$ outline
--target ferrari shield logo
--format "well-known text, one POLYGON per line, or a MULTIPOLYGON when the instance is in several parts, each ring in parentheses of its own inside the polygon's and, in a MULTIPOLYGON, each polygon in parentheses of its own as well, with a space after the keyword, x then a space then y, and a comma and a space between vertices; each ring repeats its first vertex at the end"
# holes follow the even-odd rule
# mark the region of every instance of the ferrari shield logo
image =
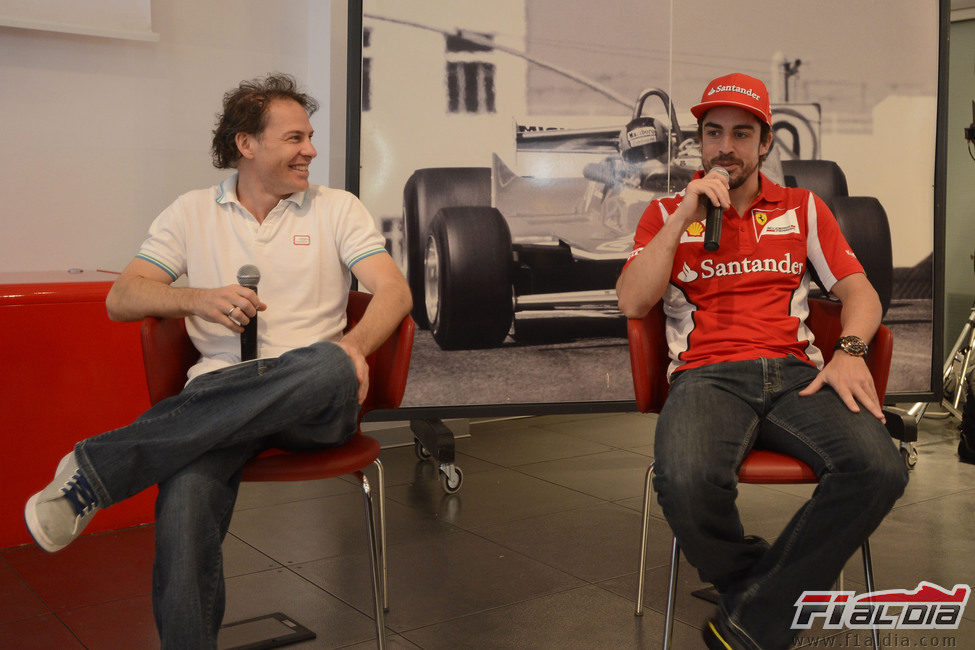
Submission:
POLYGON ((787 209, 782 208, 768 211, 753 211, 753 223, 756 233, 756 239, 760 240, 763 236, 788 236, 802 233, 801 232, 795 207, 787 209))

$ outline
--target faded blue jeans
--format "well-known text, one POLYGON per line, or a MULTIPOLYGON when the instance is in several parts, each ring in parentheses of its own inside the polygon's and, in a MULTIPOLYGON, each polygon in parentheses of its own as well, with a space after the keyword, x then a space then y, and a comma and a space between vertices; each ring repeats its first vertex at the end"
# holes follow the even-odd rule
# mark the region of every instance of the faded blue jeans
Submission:
POLYGON ((341 445, 355 432, 359 409, 354 365, 342 348, 328 341, 289 351, 276 359, 248 362, 206 373, 194 379, 179 395, 161 401, 129 425, 77 443, 75 451, 81 470, 91 483, 102 507, 117 503, 156 483, 160 486, 156 506, 156 554, 153 576, 153 606, 163 649, 215 648, 224 609, 224 586, 221 544, 228 529, 245 461, 267 448, 304 449, 341 445))
POLYGON ((796 601, 803 590, 828 590, 849 558, 872 533, 902 493, 909 478, 906 467, 883 424, 864 409, 853 414, 828 386, 811 396, 801 397, 797 393, 812 381, 818 370, 794 357, 713 364, 676 373, 656 426, 654 486, 665 516, 689 562, 696 567, 702 580, 713 583, 722 594, 721 609, 745 642, 762 649, 787 648, 796 634, 790 629, 796 601), (821 478, 818 486, 771 546, 746 538, 735 502, 737 494, 737 470, 753 446, 785 453, 807 462, 821 478))

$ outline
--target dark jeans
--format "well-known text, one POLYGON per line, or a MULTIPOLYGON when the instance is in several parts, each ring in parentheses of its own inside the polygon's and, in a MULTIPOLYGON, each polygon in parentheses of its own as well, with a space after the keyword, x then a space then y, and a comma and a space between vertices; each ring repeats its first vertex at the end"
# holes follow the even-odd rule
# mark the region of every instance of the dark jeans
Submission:
POLYGON ((818 374, 815 368, 793 357, 716 364, 676 373, 656 427, 654 484, 662 509, 688 561, 697 568, 702 579, 715 585, 722 594, 721 607, 741 636, 758 648, 786 648, 797 632, 790 629, 796 601, 803 590, 828 590, 849 558, 877 527, 904 490, 908 477, 907 469, 883 424, 867 412, 851 413, 829 386, 806 398, 797 395, 818 374), (811 499, 798 510, 771 548, 746 540, 736 505, 738 468, 753 446, 790 454, 808 463, 821 479, 811 499))
POLYGON ((306 449, 341 445, 355 432, 358 418, 357 387, 354 365, 342 349, 328 341, 288 352, 278 358, 262 361, 264 372, 258 373, 259 362, 242 363, 198 376, 178 395, 159 402, 130 425, 77 443, 75 453, 82 471, 90 481, 102 507, 116 503, 152 485, 160 485, 156 506, 156 555, 153 579, 153 605, 163 648, 214 648, 225 605, 221 545, 229 526, 244 463, 265 448, 306 449))

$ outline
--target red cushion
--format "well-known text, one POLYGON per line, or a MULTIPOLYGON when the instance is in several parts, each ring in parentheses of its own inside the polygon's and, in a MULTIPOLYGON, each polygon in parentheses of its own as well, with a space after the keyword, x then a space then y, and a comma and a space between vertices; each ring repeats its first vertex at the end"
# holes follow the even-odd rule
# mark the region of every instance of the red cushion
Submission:
POLYGON ((766 450, 753 450, 746 458, 741 467, 738 474, 739 481, 743 483, 787 484, 800 483, 818 483, 819 478, 808 464, 791 456, 766 450))
POLYGON ((377 440, 361 433, 357 433, 344 445, 335 448, 297 453, 291 453, 276 449, 268 450, 246 464, 243 471, 243 481, 293 481, 322 479, 335 477, 356 472, 367 466, 378 458, 381 446, 377 440))

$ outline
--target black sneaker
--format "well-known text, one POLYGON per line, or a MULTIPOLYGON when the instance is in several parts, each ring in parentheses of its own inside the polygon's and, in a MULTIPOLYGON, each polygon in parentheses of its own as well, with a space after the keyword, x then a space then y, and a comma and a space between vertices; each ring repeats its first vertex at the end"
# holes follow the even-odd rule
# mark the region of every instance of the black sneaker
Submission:
POLYGON ((745 647, 737 638, 720 615, 717 615, 712 618, 706 620, 702 630, 702 637, 706 645, 709 650, 745 650, 745 647))

